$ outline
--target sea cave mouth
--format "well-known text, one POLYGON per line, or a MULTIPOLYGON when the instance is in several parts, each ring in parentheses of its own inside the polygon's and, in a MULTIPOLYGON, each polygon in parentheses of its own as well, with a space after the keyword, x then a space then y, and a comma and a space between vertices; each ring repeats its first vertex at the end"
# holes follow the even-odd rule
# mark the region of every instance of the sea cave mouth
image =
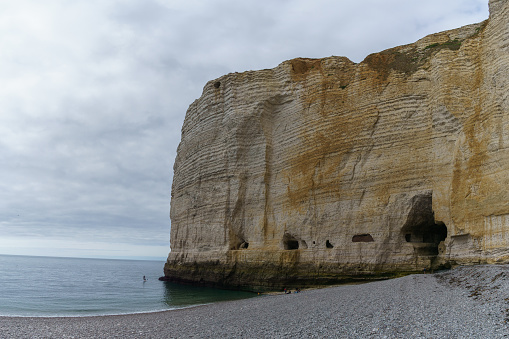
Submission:
POLYGON ((432 207, 432 193, 417 195, 412 198, 412 206, 404 226, 402 227, 401 232, 403 235, 406 242, 413 244, 417 254, 427 256, 435 256, 439 253, 438 248, 439 244, 447 238, 447 227, 442 221, 435 221, 434 214, 432 207))

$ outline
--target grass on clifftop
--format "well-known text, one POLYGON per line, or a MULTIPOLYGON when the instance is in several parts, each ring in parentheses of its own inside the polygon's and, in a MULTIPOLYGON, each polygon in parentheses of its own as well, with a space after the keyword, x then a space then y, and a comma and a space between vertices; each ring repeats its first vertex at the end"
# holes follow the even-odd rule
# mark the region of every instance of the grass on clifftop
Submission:
POLYGON ((461 41, 457 39, 453 39, 455 40, 450 40, 446 42, 442 43, 434 43, 429 45, 425 47, 425 50, 430 49, 442 49, 447 48, 451 50, 458 50, 461 46, 461 41))

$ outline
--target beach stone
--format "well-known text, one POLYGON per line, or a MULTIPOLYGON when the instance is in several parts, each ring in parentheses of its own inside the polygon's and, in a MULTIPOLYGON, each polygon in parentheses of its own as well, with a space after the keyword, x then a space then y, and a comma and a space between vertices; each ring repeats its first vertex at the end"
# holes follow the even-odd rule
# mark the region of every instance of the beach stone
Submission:
POLYGON ((174 167, 171 206, 171 250, 164 270, 168 280, 218 286, 266 289, 326 284, 351 279, 390 277, 402 272, 421 272, 439 267, 473 263, 504 263, 509 261, 509 117, 509 0, 490 0, 490 19, 483 22, 427 36, 414 43, 371 54, 358 64, 344 57, 316 59, 299 58, 287 61, 272 69, 229 74, 206 83, 201 97, 191 104, 186 114, 174 167))

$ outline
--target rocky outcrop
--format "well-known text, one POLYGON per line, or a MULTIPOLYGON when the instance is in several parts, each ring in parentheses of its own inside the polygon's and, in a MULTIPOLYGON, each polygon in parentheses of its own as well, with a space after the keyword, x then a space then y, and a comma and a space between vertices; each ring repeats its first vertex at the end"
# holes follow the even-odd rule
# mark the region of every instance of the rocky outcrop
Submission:
POLYGON ((182 130, 182 138, 175 163, 171 205, 171 250, 165 268, 166 279, 231 287, 264 288, 337 282, 345 279, 376 278, 452 264, 507 262, 509 258, 509 0, 490 0, 490 19, 484 22, 428 36, 414 43, 370 55, 359 65, 343 57, 316 59, 300 58, 284 62, 274 69, 228 74, 207 84, 201 97, 189 107, 182 130))

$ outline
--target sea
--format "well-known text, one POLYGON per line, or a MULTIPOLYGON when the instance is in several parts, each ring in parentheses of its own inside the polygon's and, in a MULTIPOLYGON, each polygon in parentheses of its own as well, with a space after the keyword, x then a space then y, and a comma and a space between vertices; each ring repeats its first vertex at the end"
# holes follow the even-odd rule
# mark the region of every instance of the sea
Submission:
POLYGON ((0 316, 46 317, 69 316, 86 316, 142 313, 183 308, 222 301, 250 298, 257 295, 253 293, 182 285, 157 280, 163 273, 164 261, 92 259, 0 255, 0 316))

